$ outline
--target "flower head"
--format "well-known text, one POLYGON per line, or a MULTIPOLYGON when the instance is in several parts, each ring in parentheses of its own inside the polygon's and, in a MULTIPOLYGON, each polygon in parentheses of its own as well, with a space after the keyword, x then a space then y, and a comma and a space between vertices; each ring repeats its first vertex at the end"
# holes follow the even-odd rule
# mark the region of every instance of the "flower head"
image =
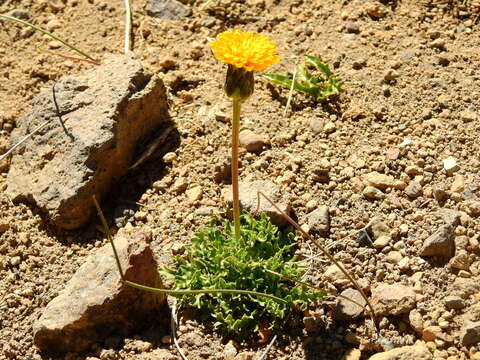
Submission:
POLYGON ((216 40, 210 41, 210 46, 214 53, 215 58, 227 64, 232 65, 237 68, 245 70, 249 72, 254 71, 263 71, 270 66, 279 62, 281 58, 277 56, 276 43, 268 39, 265 35, 257 34, 251 31, 245 32, 238 30, 234 30, 218 34, 216 40))

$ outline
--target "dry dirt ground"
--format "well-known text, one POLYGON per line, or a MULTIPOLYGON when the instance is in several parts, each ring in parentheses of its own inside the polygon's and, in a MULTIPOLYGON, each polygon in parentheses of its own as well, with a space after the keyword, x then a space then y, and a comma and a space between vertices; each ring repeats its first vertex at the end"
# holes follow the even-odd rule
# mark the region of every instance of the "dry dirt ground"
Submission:
MULTIPOLYGON (((477 0, 406 0, 400 1, 324 0, 186 0, 193 13, 183 20, 159 20, 146 15, 144 1, 133 0, 134 51, 151 71, 160 74, 169 88, 170 114, 179 131, 179 142, 163 150, 176 153, 166 164, 159 156, 122 180, 103 204, 111 225, 141 227, 153 232, 153 249, 161 259, 169 256, 172 246, 188 243, 192 234, 225 208, 219 197, 223 183, 215 181, 215 175, 228 156, 230 125, 211 114, 229 109, 229 102, 223 93, 224 67, 211 56, 207 39, 231 27, 262 32, 277 42, 282 61, 272 69, 277 72, 290 72, 305 54, 318 54, 343 79, 346 90, 335 103, 323 107, 296 95, 292 110, 283 116, 287 92, 274 90, 257 76, 255 95, 244 105, 242 125, 267 138, 265 150, 256 154, 241 152, 241 176, 272 180, 294 195, 293 209, 301 224, 316 205, 329 205, 331 218, 331 234, 322 240, 369 290, 379 283, 404 284, 415 288, 417 316, 380 316, 380 332, 393 346, 410 345, 423 337, 435 359, 466 359, 476 356, 476 345, 465 346, 459 341, 465 317, 480 299, 480 288, 464 300, 463 309, 447 309, 443 301, 458 278, 480 280, 479 240, 480 224, 472 202, 479 196, 480 68, 478 20, 480 4, 477 0), (423 241, 442 224, 437 213, 443 208, 463 211, 455 233, 456 253, 465 253, 467 265, 463 272, 446 261, 418 257, 423 241), (368 199, 363 193, 363 175, 375 171, 392 176, 406 185, 416 181, 409 190, 390 188, 384 191, 384 199, 368 199), (394 239, 382 249, 357 244, 357 232, 376 216, 381 216, 394 239), (190 202, 186 195, 173 192, 170 184, 183 177, 189 188, 201 185, 203 196, 190 202), (450 174, 444 170, 443 160, 453 155, 458 164, 450 174), (329 181, 319 181, 314 175, 317 168, 327 169, 329 181), (438 325, 437 335, 430 336, 421 329, 438 325), (380 6, 379 12, 365 11, 380 6), (409 145, 399 146, 406 138, 409 145)), ((82 230, 71 232, 56 230, 31 206, 11 203, 3 193, 8 163, 3 162, 0 173, 0 359, 49 359, 48 355, 38 353, 32 343, 32 325, 47 303, 54 298, 92 250, 106 243, 97 220, 82 230)), ((52 86, 56 78, 94 66, 42 52, 47 49, 67 54, 47 37, 10 22, 0 22, 0 151, 8 148, 9 135, 17 120, 39 89, 52 86)), ((0 13, 10 12, 49 29, 101 61, 103 54, 123 52, 124 1, 74 0, 7 0, 0 4, 0 13)), ((268 355, 270 359, 341 359, 348 349, 360 348, 364 359, 383 348, 370 342, 369 318, 348 322, 332 322, 328 303, 314 311, 322 325, 317 332, 306 332, 301 322, 285 330, 268 355)), ((178 354, 168 338, 169 328, 159 328, 153 320, 142 333, 127 339, 111 339, 86 354, 67 354, 64 359, 178 359, 178 354)), ((191 359, 222 359, 226 342, 195 320, 182 320, 179 331, 180 344, 191 359)), ((317 257, 311 266, 312 282, 325 284, 324 270, 330 265, 323 257, 317 257)), ((263 352, 264 345, 240 347, 241 359, 263 352)), ((308 255, 309 245, 301 244, 301 251, 308 255)))

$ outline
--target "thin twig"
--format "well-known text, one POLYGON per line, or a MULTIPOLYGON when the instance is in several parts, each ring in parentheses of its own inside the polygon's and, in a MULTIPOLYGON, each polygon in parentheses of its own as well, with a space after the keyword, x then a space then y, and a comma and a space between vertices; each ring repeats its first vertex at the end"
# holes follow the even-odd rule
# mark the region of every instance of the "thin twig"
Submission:
POLYGON ((71 56, 66 55, 62 54, 52 51, 44 49, 37 49, 41 52, 47 53, 51 55, 63 57, 63 58, 74 61, 81 61, 89 63, 95 65, 101 65, 100 63, 89 59, 87 59, 71 56))
POLYGON ((293 74, 292 81, 288 97, 286 105, 284 110, 283 117, 286 117, 287 112, 290 105, 293 94, 294 87, 297 71, 297 67, 295 67, 293 74))
POLYGON ((15 144, 8 150, 4 154, 0 156, 0 161, 1 161, 5 158, 11 153, 19 146, 24 142, 34 135, 34 134, 38 132, 51 122, 51 120, 47 120, 36 128, 29 134, 27 135, 15 144))
POLYGON ((174 298, 173 303, 171 309, 171 328, 172 338, 177 349, 179 353, 183 360, 188 360, 188 359, 184 354, 178 342, 176 337, 177 317, 177 309, 176 304, 177 306, 177 300, 175 299, 174 298))
POLYGON ((272 339, 268 345, 265 350, 260 357, 259 360, 265 360, 268 354, 268 353, 271 349, 278 337, 278 336, 279 335, 275 334, 272 339))
POLYGON ((125 54, 126 54, 131 51, 131 33, 132 29, 131 20, 131 7, 130 0, 125 0, 125 44, 124 50, 125 54))
POLYGON ((335 259, 319 242, 305 231, 289 216, 283 211, 270 199, 262 192, 258 190, 257 197, 257 208, 260 208, 260 195, 262 195, 291 225, 305 237, 309 239, 312 243, 316 245, 323 254, 339 268, 341 272, 345 275, 359 292, 366 302, 371 312, 372 319, 374 327, 378 335, 378 328, 377 324, 375 311, 368 298, 357 282, 345 269, 340 262, 335 259))
POLYGON ((84 56, 91 60, 96 62, 96 60, 84 52, 72 45, 67 42, 68 41, 63 40, 50 32, 30 23, 26 21, 7 15, 0 14, 0 18, 1 18, 17 22, 30 27, 45 34, 50 37, 60 42, 71 49, 84 56))

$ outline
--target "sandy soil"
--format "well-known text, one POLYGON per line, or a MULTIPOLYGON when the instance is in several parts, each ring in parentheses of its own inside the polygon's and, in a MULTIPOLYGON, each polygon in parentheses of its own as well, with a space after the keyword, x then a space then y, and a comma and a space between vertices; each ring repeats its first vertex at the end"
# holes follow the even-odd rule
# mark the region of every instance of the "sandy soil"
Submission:
MULTIPOLYGON (((103 206, 112 225, 141 227, 153 232, 152 246, 160 259, 169 258, 171 246, 188 243, 192 234, 225 208, 219 197, 224 184, 215 180, 215 174, 228 156, 230 126, 212 115, 219 111, 229 112, 229 102, 223 93, 224 67, 211 56, 207 38, 234 27, 262 32, 277 42, 282 61, 271 70, 278 72, 290 72, 305 54, 318 54, 343 80, 347 92, 331 105, 318 105, 296 95, 292 109, 284 116, 287 91, 272 88, 257 75, 256 92, 244 107, 242 126, 268 139, 266 148, 258 154, 242 152, 241 178, 271 179, 294 196, 293 209, 301 224, 317 205, 329 205, 331 218, 330 237, 321 240, 369 289, 380 283, 401 283, 416 288, 416 306, 423 328, 439 325, 452 341, 425 337, 424 331, 415 331, 408 315, 380 317, 381 334, 395 346, 410 345, 423 338, 436 359, 465 359, 475 356, 476 346, 464 346, 460 340, 465 317, 480 299, 479 295, 466 298, 464 309, 447 310, 442 299, 451 294, 451 285, 458 277, 480 280, 479 238, 480 224, 476 215, 469 215, 468 205, 479 197, 480 68, 478 21, 480 5, 479 1, 397 1, 245 0, 188 1, 193 14, 182 20, 158 20, 145 14, 145 1, 133 0, 134 50, 148 69, 161 75, 168 87, 171 104, 170 114, 180 133, 179 143, 162 149, 176 153, 174 161, 166 164, 160 156, 134 171, 115 187, 103 206), (438 213, 442 208, 462 210, 461 224, 455 229, 456 252, 465 251, 471 264, 463 273, 447 262, 418 257, 424 239, 436 231, 441 222, 438 213), (385 199, 371 200, 363 196, 363 175, 374 171, 391 175, 407 184, 416 181, 422 189, 413 197, 403 189, 387 189, 385 199), (357 233, 374 217, 380 215, 395 237, 383 250, 358 245, 357 233), (170 185, 182 176, 191 188, 199 184, 204 192, 201 199, 190 203, 185 194, 175 194, 170 185), (451 155, 458 161, 458 171, 446 173, 442 161, 451 155), (312 174, 317 167, 328 169, 330 181, 318 182, 312 174), (369 15, 366 9, 373 6, 380 8, 377 19, 369 15), (445 189, 446 200, 439 203, 434 196, 445 189), (396 256, 407 259, 408 266, 400 267, 396 256), (398 158, 392 159, 392 148, 400 149, 398 158), (398 147, 407 138, 412 144, 398 147)), ((0 163, 0 359, 49 359, 49 354, 40 354, 32 343, 32 325, 44 307, 59 292, 88 254, 106 242, 97 220, 80 231, 68 232, 52 228, 36 209, 24 204, 14 204, 3 194, 8 162, 0 163)), ((0 131, 0 153, 9 147, 9 134, 35 94, 66 73, 76 73, 93 65, 41 52, 45 49, 70 54, 47 37, 10 22, 0 22, 0 131)), ((100 61, 105 54, 123 52, 123 1, 73 0, 56 1, 8 0, 0 5, 0 13, 14 12, 68 40, 100 61)), ((332 321, 330 307, 327 303, 314 311, 324 324, 320 331, 307 333, 300 321, 282 334, 269 353, 270 359, 340 359, 350 349, 360 348, 364 359, 383 348, 371 344, 368 318, 344 323, 332 321)), ((153 321, 143 333, 117 341, 116 348, 102 343, 87 354, 67 354, 64 359, 178 359, 178 354, 168 338, 169 328, 157 328, 153 321)), ((223 359, 226 340, 210 332, 208 325, 183 318, 178 337, 190 359, 223 359)), ((317 257, 311 267, 312 281, 325 285, 326 258, 317 257)), ((263 345, 239 348, 244 359, 263 353, 263 345)), ((300 251, 309 255, 309 245, 303 244, 300 251)))

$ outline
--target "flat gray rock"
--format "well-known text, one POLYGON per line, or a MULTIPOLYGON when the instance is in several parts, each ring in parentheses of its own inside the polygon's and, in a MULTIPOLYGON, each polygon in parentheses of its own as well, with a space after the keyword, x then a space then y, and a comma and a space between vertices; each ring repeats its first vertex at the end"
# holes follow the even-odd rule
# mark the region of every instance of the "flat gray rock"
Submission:
POLYGON ((328 206, 321 206, 316 209, 307 215, 307 223, 311 230, 320 234, 323 236, 328 236, 330 231, 330 221, 329 210, 328 206))
POLYGON ((137 143, 157 128, 168 118, 165 88, 161 79, 145 70, 134 55, 110 56, 100 65, 78 75, 62 77, 55 85, 55 99, 51 88, 46 89, 34 98, 30 110, 17 122, 18 126, 11 135, 13 144, 44 122, 50 122, 43 129, 24 143, 13 156, 7 179, 7 194, 13 201, 27 201, 36 204, 57 226, 67 229, 75 229, 87 223, 94 209, 92 199, 93 194, 100 200, 115 180, 125 175, 132 161, 137 143), (59 114, 54 103, 58 104, 59 114))
POLYGON ((455 250, 454 235, 454 228, 450 225, 442 225, 437 231, 426 239, 420 251, 419 255, 423 257, 434 256, 438 256, 442 257, 451 258, 454 254, 455 250))
POLYGON ((191 9, 187 6, 175 0, 147 0, 146 11, 148 15, 157 18, 164 19, 175 20, 191 15, 191 9))
POLYGON ((412 288, 398 284, 380 284, 372 290, 372 305, 378 315, 398 315, 407 313, 416 306, 415 294, 412 288))
MULTIPOLYGON (((127 334, 147 320, 152 311, 160 307, 165 299, 165 295, 139 290, 122 284, 111 246, 107 244, 86 259, 85 263, 80 267, 57 297, 52 300, 43 311, 41 316, 33 326, 35 345, 42 351, 58 353, 86 351, 92 344, 103 340, 113 333, 127 334)), ((151 249, 141 234, 130 234, 120 231, 115 238, 115 244, 126 279, 133 282, 152 287, 161 287, 161 281, 158 275, 156 262, 151 249)))
POLYGON ((363 313, 366 302, 359 291, 355 289, 350 288, 345 290, 340 294, 346 298, 338 297, 336 302, 334 310, 334 315, 335 319, 342 321, 352 321, 360 317, 363 313), (347 299, 355 301, 355 303, 347 299), (362 305, 362 307, 356 304, 362 305))

